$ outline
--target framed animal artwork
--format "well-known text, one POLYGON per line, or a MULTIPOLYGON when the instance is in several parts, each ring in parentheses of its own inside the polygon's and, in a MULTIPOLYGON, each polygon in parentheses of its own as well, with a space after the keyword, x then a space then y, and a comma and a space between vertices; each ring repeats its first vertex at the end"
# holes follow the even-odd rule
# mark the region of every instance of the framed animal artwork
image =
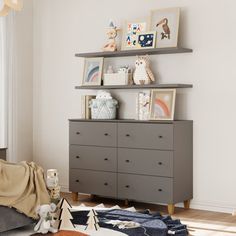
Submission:
POLYGON ((123 39, 122 42, 122 50, 128 50, 137 49, 138 34, 146 32, 148 28, 148 19, 139 19, 141 20, 126 21, 124 25, 123 39))
POLYGON ((150 18, 149 22, 150 30, 157 31, 157 39, 156 47, 158 48, 177 47, 178 45, 178 38, 179 26, 180 12, 180 8, 165 8, 167 9, 153 10, 151 11, 150 18))
POLYGON ((174 119, 175 103, 176 93, 176 89, 154 89, 156 90, 152 90, 151 96, 150 113, 150 120, 172 120, 174 119))
POLYGON ((91 86, 97 85, 101 85, 102 72, 103 68, 103 60, 105 60, 101 57, 96 57, 98 58, 85 58, 84 68, 84 72, 82 85, 91 86))
POLYGON ((148 49, 155 48, 156 38, 156 31, 151 31, 153 32, 149 32, 139 33, 137 37, 137 48, 142 49, 148 49))

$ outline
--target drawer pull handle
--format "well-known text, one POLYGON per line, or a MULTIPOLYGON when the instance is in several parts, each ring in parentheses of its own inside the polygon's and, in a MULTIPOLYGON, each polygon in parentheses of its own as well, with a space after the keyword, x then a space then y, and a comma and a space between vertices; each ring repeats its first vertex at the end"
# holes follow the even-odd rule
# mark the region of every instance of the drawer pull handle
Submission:
POLYGON ((108 158, 105 158, 104 161, 108 161, 108 158))
POLYGON ((161 135, 157 136, 161 139, 164 137, 161 135))
POLYGON ((103 134, 106 136, 108 136, 108 133, 103 134))
POLYGON ((77 183, 79 183, 79 180, 76 180, 77 183))
POLYGON ((160 162, 157 164, 161 165, 164 163, 160 162))
POLYGON ((162 192, 162 189, 158 189, 159 192, 162 192))
POLYGON ((127 163, 131 162, 129 161, 131 160, 126 160, 127 163))
POLYGON ((108 183, 104 183, 105 186, 108 186, 108 183))
POLYGON ((128 185, 124 186, 127 188, 130 188, 130 186, 128 185))
POLYGON ((77 159, 81 158, 79 157, 81 156, 76 156, 77 159))
POLYGON ((81 134, 79 133, 81 132, 76 132, 77 135, 81 134))
POLYGON ((126 134, 126 137, 130 137, 130 134, 126 134))

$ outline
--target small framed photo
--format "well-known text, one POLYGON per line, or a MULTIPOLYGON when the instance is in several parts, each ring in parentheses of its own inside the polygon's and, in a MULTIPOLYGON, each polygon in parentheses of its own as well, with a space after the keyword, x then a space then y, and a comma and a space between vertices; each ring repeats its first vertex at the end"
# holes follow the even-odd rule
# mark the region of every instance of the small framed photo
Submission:
POLYGON ((172 120, 174 119, 175 103, 176 93, 176 89, 154 89, 156 90, 152 90, 151 98, 150 111, 150 119, 153 120, 172 120))
POLYGON ((84 68, 84 72, 82 85, 87 85, 92 86, 97 85, 101 85, 101 81, 103 68, 103 60, 105 60, 101 57, 96 57, 98 58, 85 58, 84 68))
POLYGON ((157 31, 157 44, 156 42, 157 48, 173 47, 177 47, 178 45, 178 40, 179 24, 180 12, 180 8, 165 8, 167 9, 153 10, 151 11, 150 18, 149 22, 150 30, 157 31))
POLYGON ((148 28, 148 19, 138 19, 136 20, 126 21, 124 27, 123 37, 122 42, 122 50, 128 50, 137 49, 137 38, 138 34, 146 32, 148 28))
POLYGON ((155 46, 156 40, 156 31, 153 31, 149 32, 139 33, 137 36, 137 48, 140 49, 147 49, 151 48, 149 49, 155 48, 156 44, 155 46))

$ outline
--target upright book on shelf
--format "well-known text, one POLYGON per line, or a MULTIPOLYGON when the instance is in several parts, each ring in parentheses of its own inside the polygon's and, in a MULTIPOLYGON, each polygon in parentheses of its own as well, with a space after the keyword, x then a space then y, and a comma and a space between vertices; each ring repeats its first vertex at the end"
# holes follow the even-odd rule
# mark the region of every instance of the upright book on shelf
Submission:
POLYGON ((150 116, 150 91, 146 91, 148 92, 139 92, 137 98, 137 109, 136 107, 137 113, 137 119, 140 120, 149 120, 150 116))
POLYGON ((81 118, 84 119, 91 119, 91 111, 90 104, 91 100, 96 98, 96 96, 94 95, 82 95, 81 100, 81 118))

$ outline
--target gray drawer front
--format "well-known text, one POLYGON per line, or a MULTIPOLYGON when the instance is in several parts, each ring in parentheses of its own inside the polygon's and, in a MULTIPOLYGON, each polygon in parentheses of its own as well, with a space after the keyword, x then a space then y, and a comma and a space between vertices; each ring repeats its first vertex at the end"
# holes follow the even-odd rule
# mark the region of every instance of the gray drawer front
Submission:
POLYGON ((146 150, 140 149, 131 149, 119 148, 118 151, 118 172, 125 173, 141 174, 146 175, 162 176, 169 177, 173 177, 173 152, 171 151, 146 150))
POLYGON ((121 147, 125 147, 149 149, 156 149, 173 150, 173 124, 135 124, 128 123, 124 124, 118 124, 118 146, 121 147))
POLYGON ((74 168, 87 169, 94 170, 107 171, 116 172, 117 170, 117 149, 115 148, 98 147, 86 146, 70 145, 70 168, 74 168))
POLYGON ((159 177, 155 177, 123 174, 118 174, 118 198, 135 200, 152 202, 161 203, 173 203, 173 179, 169 178, 159 177))
POLYGON ((91 171, 76 169, 70 169, 70 191, 75 192, 94 194, 99 195, 113 197, 117 197, 117 174, 115 173, 93 171, 91 171))
POLYGON ((117 127, 116 123, 107 123, 99 122, 101 123, 91 122, 70 122, 70 144, 74 144, 87 145, 115 147, 117 143, 117 133, 116 131, 117 127))

